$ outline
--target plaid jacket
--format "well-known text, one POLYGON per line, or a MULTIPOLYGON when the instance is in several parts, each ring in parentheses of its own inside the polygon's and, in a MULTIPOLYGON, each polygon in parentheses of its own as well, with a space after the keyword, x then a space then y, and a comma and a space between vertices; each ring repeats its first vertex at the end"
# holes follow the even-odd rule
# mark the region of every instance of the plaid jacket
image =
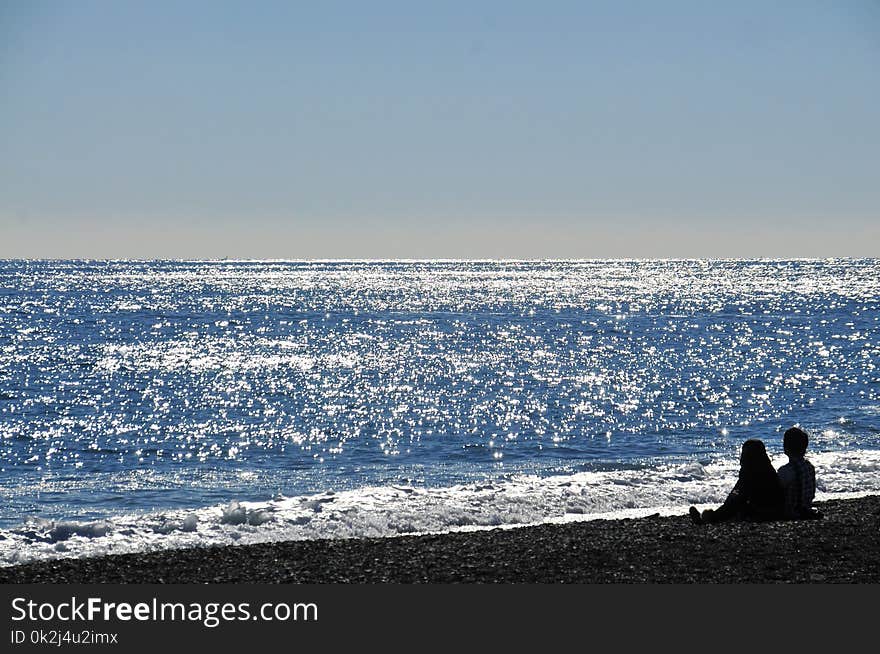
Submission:
POLYGON ((815 478, 815 470, 812 464, 805 458, 799 459, 790 459, 789 463, 780 467, 778 471, 779 478, 784 491, 785 503, 785 515, 789 518, 799 518, 810 510, 815 494, 816 483, 815 478))

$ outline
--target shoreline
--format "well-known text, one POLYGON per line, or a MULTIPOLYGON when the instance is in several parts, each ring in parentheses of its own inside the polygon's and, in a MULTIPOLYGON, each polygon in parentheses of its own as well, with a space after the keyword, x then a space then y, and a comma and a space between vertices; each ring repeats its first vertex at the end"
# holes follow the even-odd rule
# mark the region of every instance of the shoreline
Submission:
POLYGON ((431 535, 411 535, 380 538, 292 541, 246 545, 203 547, 76 559, 58 559, 0 568, 0 583, 177 583, 305 583, 309 584, 420 583, 880 583, 880 494, 815 503, 825 517, 817 521, 692 525, 684 507, 682 515, 583 521, 431 535))

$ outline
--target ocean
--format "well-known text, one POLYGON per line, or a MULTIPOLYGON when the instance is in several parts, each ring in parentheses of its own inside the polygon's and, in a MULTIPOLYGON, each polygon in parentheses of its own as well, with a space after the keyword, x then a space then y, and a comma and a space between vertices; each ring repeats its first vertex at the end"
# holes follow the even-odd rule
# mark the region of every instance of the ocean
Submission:
POLYGON ((0 566, 51 558, 274 540, 384 536, 686 511, 689 506, 721 503, 736 479, 739 446, 747 438, 762 438, 776 466, 783 464, 781 433, 795 423, 808 430, 821 500, 880 491, 880 260, 827 260, 329 261, 0 261, 0 566))

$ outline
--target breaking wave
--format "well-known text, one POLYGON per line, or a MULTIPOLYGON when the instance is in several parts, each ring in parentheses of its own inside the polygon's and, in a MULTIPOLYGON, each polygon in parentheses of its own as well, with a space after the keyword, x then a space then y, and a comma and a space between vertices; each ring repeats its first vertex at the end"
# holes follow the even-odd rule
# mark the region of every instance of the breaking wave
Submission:
MULTIPOLYGON (((636 517, 656 513, 667 515, 684 513, 688 505, 707 506, 720 503, 734 483, 737 471, 736 461, 727 459, 719 461, 692 461, 619 470, 596 471, 545 477, 522 475, 499 481, 478 482, 437 488, 394 485, 289 497, 279 495, 261 502, 234 501, 198 509, 120 515, 96 521, 51 521, 34 517, 18 527, 0 531, 0 565, 7 566, 48 559, 92 556, 184 548, 295 540, 383 537, 606 518, 636 517)), ((811 454, 817 472, 820 500, 880 493, 880 450, 856 450, 811 454)), ((783 464, 785 457, 773 459, 776 466, 783 464)))

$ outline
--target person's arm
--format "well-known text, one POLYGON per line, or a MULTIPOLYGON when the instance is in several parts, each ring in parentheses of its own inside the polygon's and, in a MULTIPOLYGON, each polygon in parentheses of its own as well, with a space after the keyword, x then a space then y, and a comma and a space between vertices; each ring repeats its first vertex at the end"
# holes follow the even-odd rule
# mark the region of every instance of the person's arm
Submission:
POLYGON ((742 480, 738 479, 734 487, 730 492, 724 502, 725 505, 734 506, 740 504, 744 501, 744 487, 742 480))
POLYGON ((815 467, 809 462, 807 462, 807 466, 809 485, 807 491, 807 496, 805 499, 809 505, 812 505, 815 498, 816 484, 815 467))

